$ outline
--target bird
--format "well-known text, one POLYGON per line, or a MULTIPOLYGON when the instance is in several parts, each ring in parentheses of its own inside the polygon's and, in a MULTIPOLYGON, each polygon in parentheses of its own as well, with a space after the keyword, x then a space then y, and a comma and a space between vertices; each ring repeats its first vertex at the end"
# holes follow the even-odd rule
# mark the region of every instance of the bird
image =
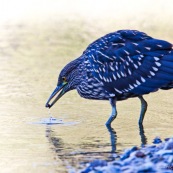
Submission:
POLYGON ((108 100, 112 108, 112 111, 106 123, 107 126, 111 126, 112 121, 117 117, 117 112, 116 103, 130 98, 138 97, 141 103, 141 109, 138 123, 142 125, 148 104, 142 96, 150 93, 155 92, 161 89, 166 90, 173 88, 173 45, 167 41, 154 38, 141 31, 135 30, 119 30, 114 32, 109 33, 90 44, 78 58, 68 63, 59 74, 57 86, 48 99, 46 106, 47 108, 51 108, 64 94, 71 90, 76 89, 80 96, 87 99, 102 100, 108 100))

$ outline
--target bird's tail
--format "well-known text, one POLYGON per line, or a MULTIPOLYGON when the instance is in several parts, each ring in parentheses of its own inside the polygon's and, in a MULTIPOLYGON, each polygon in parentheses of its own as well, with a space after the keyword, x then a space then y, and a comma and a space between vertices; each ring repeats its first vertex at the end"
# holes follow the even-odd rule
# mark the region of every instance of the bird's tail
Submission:
POLYGON ((160 89, 164 90, 168 90, 173 88, 173 82, 171 82, 166 85, 160 88, 160 89))

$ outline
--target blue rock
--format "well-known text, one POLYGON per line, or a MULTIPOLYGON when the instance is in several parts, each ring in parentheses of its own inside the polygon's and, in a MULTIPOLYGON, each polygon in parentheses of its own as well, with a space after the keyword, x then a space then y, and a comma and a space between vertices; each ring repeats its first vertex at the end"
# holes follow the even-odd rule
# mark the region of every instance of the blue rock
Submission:
POLYGON ((167 141, 171 138, 166 138, 163 140, 167 141))
POLYGON ((165 155, 170 155, 171 156, 172 155, 173 157, 173 150, 161 150, 157 152, 156 155, 164 156, 165 155))
POLYGON ((135 155, 137 157, 142 158, 146 156, 146 154, 140 151, 137 151, 135 155))
POLYGON ((143 172, 153 173, 157 171, 154 169, 154 164, 150 162, 149 162, 147 163, 146 163, 140 166, 138 166, 137 173, 145 173, 143 172))
POLYGON ((143 147, 139 148, 135 146, 130 149, 126 150, 121 154, 115 160, 108 163, 107 161, 103 160, 95 160, 90 163, 89 166, 87 166, 85 170, 81 171, 81 173, 145 173, 143 172, 153 173, 157 172, 172 173, 173 171, 173 138, 169 138, 165 139, 165 142, 161 142, 161 139, 158 137, 156 137, 153 142, 154 143, 158 145, 147 145, 143 147))
POLYGON ((89 166, 90 167, 96 167, 101 166, 99 167, 107 166, 107 162, 104 160, 95 160, 91 162, 89 166))
POLYGON ((159 138, 161 137, 156 137, 153 141, 154 144, 158 144, 162 142, 163 141, 159 138))
POLYGON ((138 148, 138 147, 135 146, 130 149, 125 151, 125 153, 121 156, 120 157, 121 160, 127 159, 130 155, 131 153, 139 149, 138 148))
POLYGON ((93 170, 89 167, 88 167, 84 170, 80 172, 83 173, 88 173, 93 170))
POLYGON ((123 165, 121 161, 114 161, 111 163, 115 166, 122 166, 123 165))
POLYGON ((173 139, 169 139, 165 145, 164 149, 167 150, 173 150, 173 139))
POLYGON ((110 166, 106 168, 103 172, 104 173, 122 173, 121 169, 119 168, 121 167, 116 167, 112 165, 110 165, 110 166))

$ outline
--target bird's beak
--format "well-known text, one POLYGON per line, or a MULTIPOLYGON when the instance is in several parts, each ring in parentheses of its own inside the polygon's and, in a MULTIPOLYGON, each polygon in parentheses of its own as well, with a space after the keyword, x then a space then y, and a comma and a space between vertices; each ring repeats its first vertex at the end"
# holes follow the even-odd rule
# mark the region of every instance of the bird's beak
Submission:
POLYGON ((64 87, 67 85, 67 82, 63 82, 62 84, 58 85, 50 96, 45 106, 49 108, 50 108, 63 96, 66 92, 66 88, 68 87, 64 87), (50 104, 50 102, 55 96, 55 98, 50 104), (58 92, 61 91, 60 93, 58 92))

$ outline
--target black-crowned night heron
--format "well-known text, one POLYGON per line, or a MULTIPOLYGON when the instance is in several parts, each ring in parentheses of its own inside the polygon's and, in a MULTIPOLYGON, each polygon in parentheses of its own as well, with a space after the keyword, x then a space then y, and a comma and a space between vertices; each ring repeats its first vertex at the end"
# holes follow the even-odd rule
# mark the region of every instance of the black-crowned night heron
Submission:
POLYGON ((141 111, 139 120, 139 124, 142 124, 147 107, 147 102, 144 100, 143 95, 156 91, 159 89, 169 89, 173 88, 173 45, 166 41, 155 39, 145 34, 145 33, 134 30, 121 30, 106 35, 106 36, 100 38, 88 46, 81 56, 68 64, 63 68, 59 76, 57 86, 46 103, 46 107, 52 107, 60 97, 70 90, 77 89, 80 96, 88 99, 105 100, 109 100, 112 107, 112 112, 106 124, 106 125, 110 125, 117 115, 116 106, 116 102, 119 101, 134 97, 138 97, 141 102, 141 111))

